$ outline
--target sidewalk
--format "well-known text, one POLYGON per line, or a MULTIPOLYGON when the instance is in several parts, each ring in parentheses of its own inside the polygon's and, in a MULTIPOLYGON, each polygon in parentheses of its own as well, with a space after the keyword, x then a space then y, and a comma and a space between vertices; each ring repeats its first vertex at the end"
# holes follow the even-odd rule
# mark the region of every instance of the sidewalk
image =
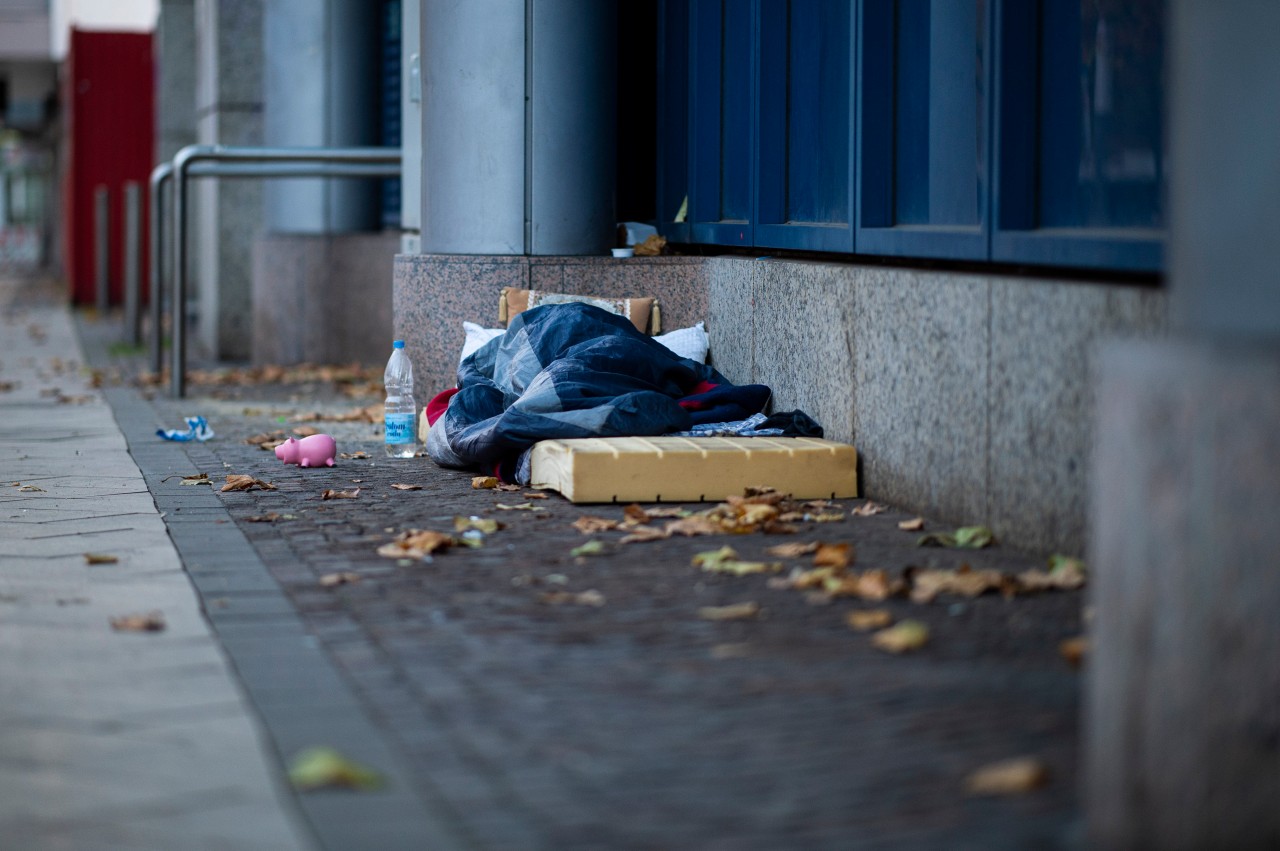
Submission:
MULTIPOLYGON (((307 745, 329 745, 379 772, 386 783, 375 791, 318 790, 293 797, 318 844, 327 849, 1064 849, 1082 848, 1076 778, 1080 673, 1063 662, 1057 645, 1082 631, 1080 591, 1005 599, 941 597, 928 605, 897 598, 876 604, 770 586, 770 575, 712 576, 691 566, 692 555, 730 544, 746 560, 769 559, 766 547, 796 541, 850 542, 859 568, 883 567, 894 578, 910 568, 968 565, 1014 573, 1044 564, 999 546, 979 551, 921 549, 894 511, 862 518, 848 511, 862 501, 843 500, 841 522, 803 523, 797 535, 733 534, 622 544, 617 530, 584 536, 571 524, 584 515, 623 519, 623 506, 574 506, 555 495, 536 501, 518 494, 471 488, 471 474, 437 469, 428 459, 392 461, 381 455, 379 425, 357 420, 317 420, 378 402, 376 390, 358 384, 270 375, 277 380, 211 383, 212 375, 190 386, 190 399, 172 400, 127 381, 139 358, 111 352, 118 325, 84 322, 78 324, 90 361, 107 372, 104 394, 187 573, 181 585, 200 596, 204 643, 210 626, 264 726, 269 757, 255 749, 257 771, 274 779, 255 800, 273 800, 281 765, 307 745), (452 531, 455 516, 495 519, 504 525, 478 549, 454 548, 427 561, 385 559, 376 550, 409 528, 452 531), (311 426, 334 434, 345 457, 335 467, 305 470, 285 465, 243 439, 262 432, 311 426), (965 792, 965 778, 980 766, 1010 757, 1036 756, 1050 774, 1045 787, 1010 797, 976 797, 965 792), (923 620, 932 632, 923 649, 896 657, 873 647, 869 636, 849 630, 844 616, 854 609, 888 608, 894 618, 923 620), (179 426, 186 414, 207 417, 218 435, 206 444, 169 444, 153 436, 157 425, 179 426), (205 473, 219 486, 229 473, 272 482, 276 489, 224 493, 167 477, 205 473), (755 602, 759 616, 718 622, 701 617, 702 608, 755 602), (599 557, 574 557, 570 550, 594 538, 604 547, 599 557), (360 491, 353 499, 323 499, 324 490, 360 491), (321 580, 350 573, 354 581, 330 586, 321 580), (542 510, 502 510, 526 503, 542 510)), ((55 647, 24 649, 57 673, 76 669, 55 647)), ((93 646, 109 646, 112 638, 137 648, 172 635, 115 635, 102 628, 93 646)), ((171 601, 143 599, 169 580, 141 589, 126 608, 166 607, 171 601)), ((29 762, 52 776, 76 776, 38 758, 29 762)), ((74 567, 91 578, 128 566, 74 567)), ((43 416, 92 410, 94 405, 52 407, 43 416)), ((77 544, 64 552, 107 549, 111 541, 77 544)), ((0 717, 11 715, 16 698, 0 699, 0 717)), ((813 556, 785 559, 788 568, 809 566, 813 556)))
POLYGON ((83 359, 66 310, 52 305, 49 291, 11 279, 0 281, 0 577, 0 842, 13 849, 297 849, 312 847, 265 746, 259 725, 200 609, 143 479, 129 455, 109 407, 82 374, 83 359), (167 628, 151 633, 114 632, 111 617, 161 611, 167 628), (85 552, 114 556, 115 563, 89 565, 85 552))

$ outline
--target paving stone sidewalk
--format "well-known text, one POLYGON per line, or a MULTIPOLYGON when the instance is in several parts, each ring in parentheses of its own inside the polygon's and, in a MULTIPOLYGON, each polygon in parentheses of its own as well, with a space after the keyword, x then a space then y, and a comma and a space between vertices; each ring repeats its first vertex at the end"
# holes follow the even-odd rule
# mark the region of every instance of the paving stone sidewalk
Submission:
POLYGON ((0 847, 18 849, 296 849, 315 847, 268 750, 260 723, 203 615, 143 478, 128 452, 109 406, 87 378, 69 315, 48 283, 6 276, 0 279, 0 847), (145 633, 113 632, 111 617, 162 612, 165 630, 145 633), (111 556, 115 562, 89 564, 85 553, 111 556))
MULTIPOLYGON (((1044 561, 999 546, 978 552, 916 548, 900 511, 804 526, 798 536, 710 536, 622 546, 619 532, 598 533, 607 554, 577 559, 569 551, 588 540, 570 524, 584 513, 621 519, 623 506, 577 507, 558 497, 530 501, 542 511, 501 510, 526 501, 520 494, 471 489, 471 474, 440 469, 424 458, 396 462, 382 456, 377 423, 311 422, 336 435, 343 457, 333 469, 290 468, 243 440, 252 434, 304 425, 305 414, 353 411, 378 400, 352 384, 192 384, 190 398, 177 402, 151 390, 149 406, 126 381, 108 393, 115 406, 136 412, 121 424, 161 506, 207 609, 284 757, 306 743, 338 743, 393 779, 380 800, 332 793, 304 793, 302 804, 325 847, 760 849, 1072 849, 1081 847, 1077 771, 1079 676, 1058 654, 1059 641, 1080 633, 1082 596, 1077 592, 1008 599, 994 595, 922 605, 895 599, 885 604, 897 618, 914 617, 930 625, 932 641, 914 655, 890 656, 844 625, 846 612, 870 605, 843 600, 819 604, 803 592, 770 588, 767 576, 713 577, 690 566, 693 554, 730 544, 746 559, 766 558, 764 548, 788 540, 850 542, 860 567, 975 567, 1017 572, 1044 561), (205 414, 218 434, 209 444, 184 444, 184 473, 245 474, 271 482, 276 490, 222 493, 163 480, 146 458, 151 428, 205 414), (479 549, 454 549, 423 563, 382 558, 375 551, 407 528, 449 531, 457 515, 496 519, 506 525, 479 549), (1034 754, 1050 767, 1050 783, 1032 794, 1005 798, 971 797, 962 791, 965 775, 992 760, 1034 754), (714 623, 699 616, 700 608, 745 602, 762 607, 756 619, 714 623), (325 587, 322 576, 353 573, 360 581, 325 587), (358 489, 356 499, 322 499, 323 491, 358 489), (361 844, 361 831, 380 831, 380 843, 361 844), (210 527, 214 515, 235 523, 210 527)), ((88 343, 104 366, 128 376, 138 359, 107 358, 105 339, 88 343)))

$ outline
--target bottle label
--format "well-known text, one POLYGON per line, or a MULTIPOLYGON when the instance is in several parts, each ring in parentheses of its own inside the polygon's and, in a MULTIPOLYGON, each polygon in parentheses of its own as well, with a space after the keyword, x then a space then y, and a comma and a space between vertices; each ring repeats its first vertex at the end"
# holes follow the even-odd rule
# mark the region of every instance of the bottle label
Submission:
POLYGON ((415 415, 411 413, 386 413, 385 418, 385 444, 401 444, 412 443, 414 439, 414 425, 415 415))

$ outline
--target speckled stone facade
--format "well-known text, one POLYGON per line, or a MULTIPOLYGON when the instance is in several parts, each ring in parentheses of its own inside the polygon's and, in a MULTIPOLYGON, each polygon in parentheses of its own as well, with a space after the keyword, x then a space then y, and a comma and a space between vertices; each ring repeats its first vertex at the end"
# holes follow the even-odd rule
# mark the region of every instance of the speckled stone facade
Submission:
POLYGON ((861 455, 863 494, 960 524, 987 523, 1006 544, 1034 551, 1085 552, 1088 466, 1093 444, 1093 358, 1105 339, 1162 337, 1168 324, 1165 294, 1160 289, 808 261, 727 257, 683 258, 479 257, 400 255, 396 262, 395 329, 413 348, 422 398, 452 384, 465 318, 488 326, 496 322, 498 292, 507 285, 598 295, 658 296, 666 330, 705 320, 711 343, 711 362, 731 381, 772 386, 774 410, 803 409, 819 421, 831 439, 855 443, 861 455))

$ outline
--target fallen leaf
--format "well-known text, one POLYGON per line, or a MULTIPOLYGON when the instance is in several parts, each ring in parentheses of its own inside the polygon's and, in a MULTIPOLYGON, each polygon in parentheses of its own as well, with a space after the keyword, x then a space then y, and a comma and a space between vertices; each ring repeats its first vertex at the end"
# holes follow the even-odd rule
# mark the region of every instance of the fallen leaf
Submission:
POLYGON ((336 572, 322 575, 319 580, 319 584, 323 587, 333 587, 345 584, 352 584, 361 581, 361 575, 353 572, 336 572))
POLYGON ((1084 662, 1088 649, 1088 640, 1082 636, 1078 636, 1062 640, 1058 647, 1060 655, 1072 668, 1079 668, 1084 662))
POLYGON ((839 572, 847 568, 853 557, 850 544, 846 543, 838 544, 820 544, 815 552, 813 561, 814 567, 830 567, 839 572))
POLYGON ((272 450, 286 440, 286 433, 282 430, 273 430, 275 431, 261 433, 250 436, 243 441, 245 444, 258 446, 261 450, 272 450))
POLYGON ((110 625, 115 631, 152 632, 163 631, 166 627, 166 623, 162 613, 158 611, 154 611, 144 614, 133 614, 110 618, 110 625))
POLYGON ((22 485, 17 489, 21 492, 46 492, 45 489, 39 487, 34 485, 22 485))
POLYGON ((702 607, 698 610, 699 617, 706 620, 719 621, 750 619, 756 618, 761 610, 759 605, 755 602, 746 602, 722 606, 702 607))
POLYGON ((830 597, 852 597, 875 602, 882 601, 898 594, 906 587, 902 580, 891 579, 884 569, 869 569, 861 573, 847 576, 831 575, 822 582, 821 587, 830 597))
POLYGON ((995 538, 990 529, 984 526, 971 526, 956 529, 954 533, 933 533, 922 536, 917 540, 917 546, 936 546, 941 547, 979 549, 995 543, 995 538))
POLYGON ((350 453, 340 453, 338 458, 352 460, 361 460, 368 459, 371 457, 368 452, 362 450, 350 453))
POLYGON ((638 526, 632 528, 632 532, 620 539, 619 543, 625 544, 649 542, 671 538, 670 531, 649 526, 638 526))
MULTIPOLYGON (((756 526, 776 519, 779 514, 777 507, 771 504, 763 504, 749 503, 743 506, 738 518, 739 524, 746 526, 756 526)), ((676 521, 680 523, 689 521, 676 521)), ((696 519, 691 517, 687 520, 696 519)))
POLYGON ((96 553, 83 553, 87 565, 115 564, 119 562, 119 558, 113 555, 96 553))
POLYGON ((786 558, 793 558, 812 553, 816 551, 820 545, 820 542, 810 542, 806 543, 798 542, 773 546, 766 550, 766 554, 777 557, 786 558))
POLYGON ((873 646, 888 652, 897 654, 916 650, 925 645, 929 638, 929 629, 927 625, 917 620, 904 620, 893 626, 875 633, 872 637, 873 646))
POLYGON ((325 489, 321 495, 321 500, 342 499, 354 499, 358 498, 361 488, 357 487, 356 489, 348 491, 344 490, 325 489))
POLYGON ((504 528, 503 524, 491 518, 483 518, 475 515, 467 517, 463 516, 455 516, 453 522, 455 532, 464 532, 470 530, 475 530, 485 534, 491 534, 504 528))
POLYGON ((851 509, 851 513, 856 516, 863 517, 867 517, 882 513, 888 510, 887 506, 874 502, 868 501, 860 506, 851 509))
POLYGON ((222 492, 234 491, 248 491, 256 488, 264 490, 277 490, 275 485, 255 478, 247 475, 231 474, 226 476, 226 482, 221 489, 222 492))
POLYGON ((897 527, 903 531, 921 531, 924 527, 924 521, 922 517, 917 517, 907 520, 898 522, 897 527))
POLYGON ((589 590, 577 593, 565 591, 546 592, 540 596, 541 602, 557 605, 569 603, 578 605, 598 607, 605 605, 607 601, 603 594, 595 590, 589 590))
POLYGON ((534 492, 526 492, 521 495, 527 499, 534 499, 543 500, 548 499, 548 495, 546 493, 533 491, 534 492))
POLYGON ((318 429, 310 426, 301 426, 293 429, 293 434, 297 437, 301 438, 315 435, 320 433, 318 429))
POLYGON ((305 749, 296 755, 290 765, 288 773, 290 781, 297 790, 304 791, 328 787, 336 787, 360 790, 369 790, 381 787, 383 783, 381 776, 371 769, 349 760, 332 747, 316 746, 305 749))
POLYGON ((695 555, 692 560, 692 565, 712 573, 724 573, 737 576, 782 570, 782 563, 751 562, 739 560, 737 552, 727 545, 717 550, 700 553, 695 555))
POLYGON ((546 509, 527 502, 525 503, 511 505, 500 503, 495 504, 495 508, 499 510, 512 511, 529 511, 534 512, 545 511, 546 509))
POLYGON ((1080 559, 1059 555, 1050 556, 1050 569, 1046 572, 1035 568, 1018 574, 1017 580, 1021 591, 1032 592, 1051 590, 1074 590, 1084 586, 1086 582, 1085 565, 1080 559))
POLYGON ((1048 782, 1049 774, 1047 767, 1039 757, 1019 757, 988 764, 967 775, 964 782, 965 791, 969 794, 983 796, 1001 796, 1022 794, 1040 788, 1048 782))
POLYGON ((676 518, 676 519, 688 517, 692 514, 689 510, 677 507, 655 507, 645 509, 645 512, 649 518, 654 519, 676 518))
POLYGON ((859 632, 864 632, 876 629, 882 629, 889 626, 893 621, 893 617, 890 611, 886 609, 870 609, 868 610, 854 610, 847 613, 845 617, 846 624, 852 629, 859 632))
POLYGON ((402 483, 393 483, 390 487, 397 490, 404 491, 416 491, 422 489, 422 485, 402 483))
POLYGON ((572 525, 580 532, 585 535, 593 534, 597 532, 611 530, 618 527, 618 522, 605 518, 587 515, 583 515, 576 519, 572 525))
POLYGON ((624 509, 624 518, 623 525, 641 525, 646 524, 651 520, 650 516, 644 508, 637 504, 629 504, 624 509))
POLYGON ((453 536, 438 532, 427 530, 410 529, 401 533, 391 542, 377 548, 377 554, 388 558, 421 559, 437 551, 446 549, 457 542, 453 536))
POLYGON ((275 512, 269 512, 261 515, 256 515, 244 518, 245 522, 259 523, 264 522, 274 522, 284 516, 275 512))
POLYGON ((207 485, 212 486, 213 483, 206 472, 195 475, 181 477, 180 484, 186 486, 207 485))
POLYGON ((1003 591, 1012 588, 1011 580, 999 571, 992 569, 974 570, 963 564, 961 568, 954 570, 924 570, 915 572, 911 578, 912 585, 910 596, 914 603, 930 603, 940 594, 948 594, 970 598, 979 596, 989 591, 1003 591))
POLYGON ((668 522, 665 526, 665 531, 668 535, 679 534, 688 537, 703 535, 721 534, 725 531, 722 526, 708 517, 701 515, 693 515, 688 517, 668 522))
POLYGON ((570 555, 577 557, 594 556, 603 554, 606 550, 604 544, 598 540, 592 540, 571 550, 570 555))
POLYGON ((805 519, 812 522, 824 523, 831 522, 839 522, 845 520, 845 514, 837 512, 820 512, 818 513, 805 515, 805 519))

